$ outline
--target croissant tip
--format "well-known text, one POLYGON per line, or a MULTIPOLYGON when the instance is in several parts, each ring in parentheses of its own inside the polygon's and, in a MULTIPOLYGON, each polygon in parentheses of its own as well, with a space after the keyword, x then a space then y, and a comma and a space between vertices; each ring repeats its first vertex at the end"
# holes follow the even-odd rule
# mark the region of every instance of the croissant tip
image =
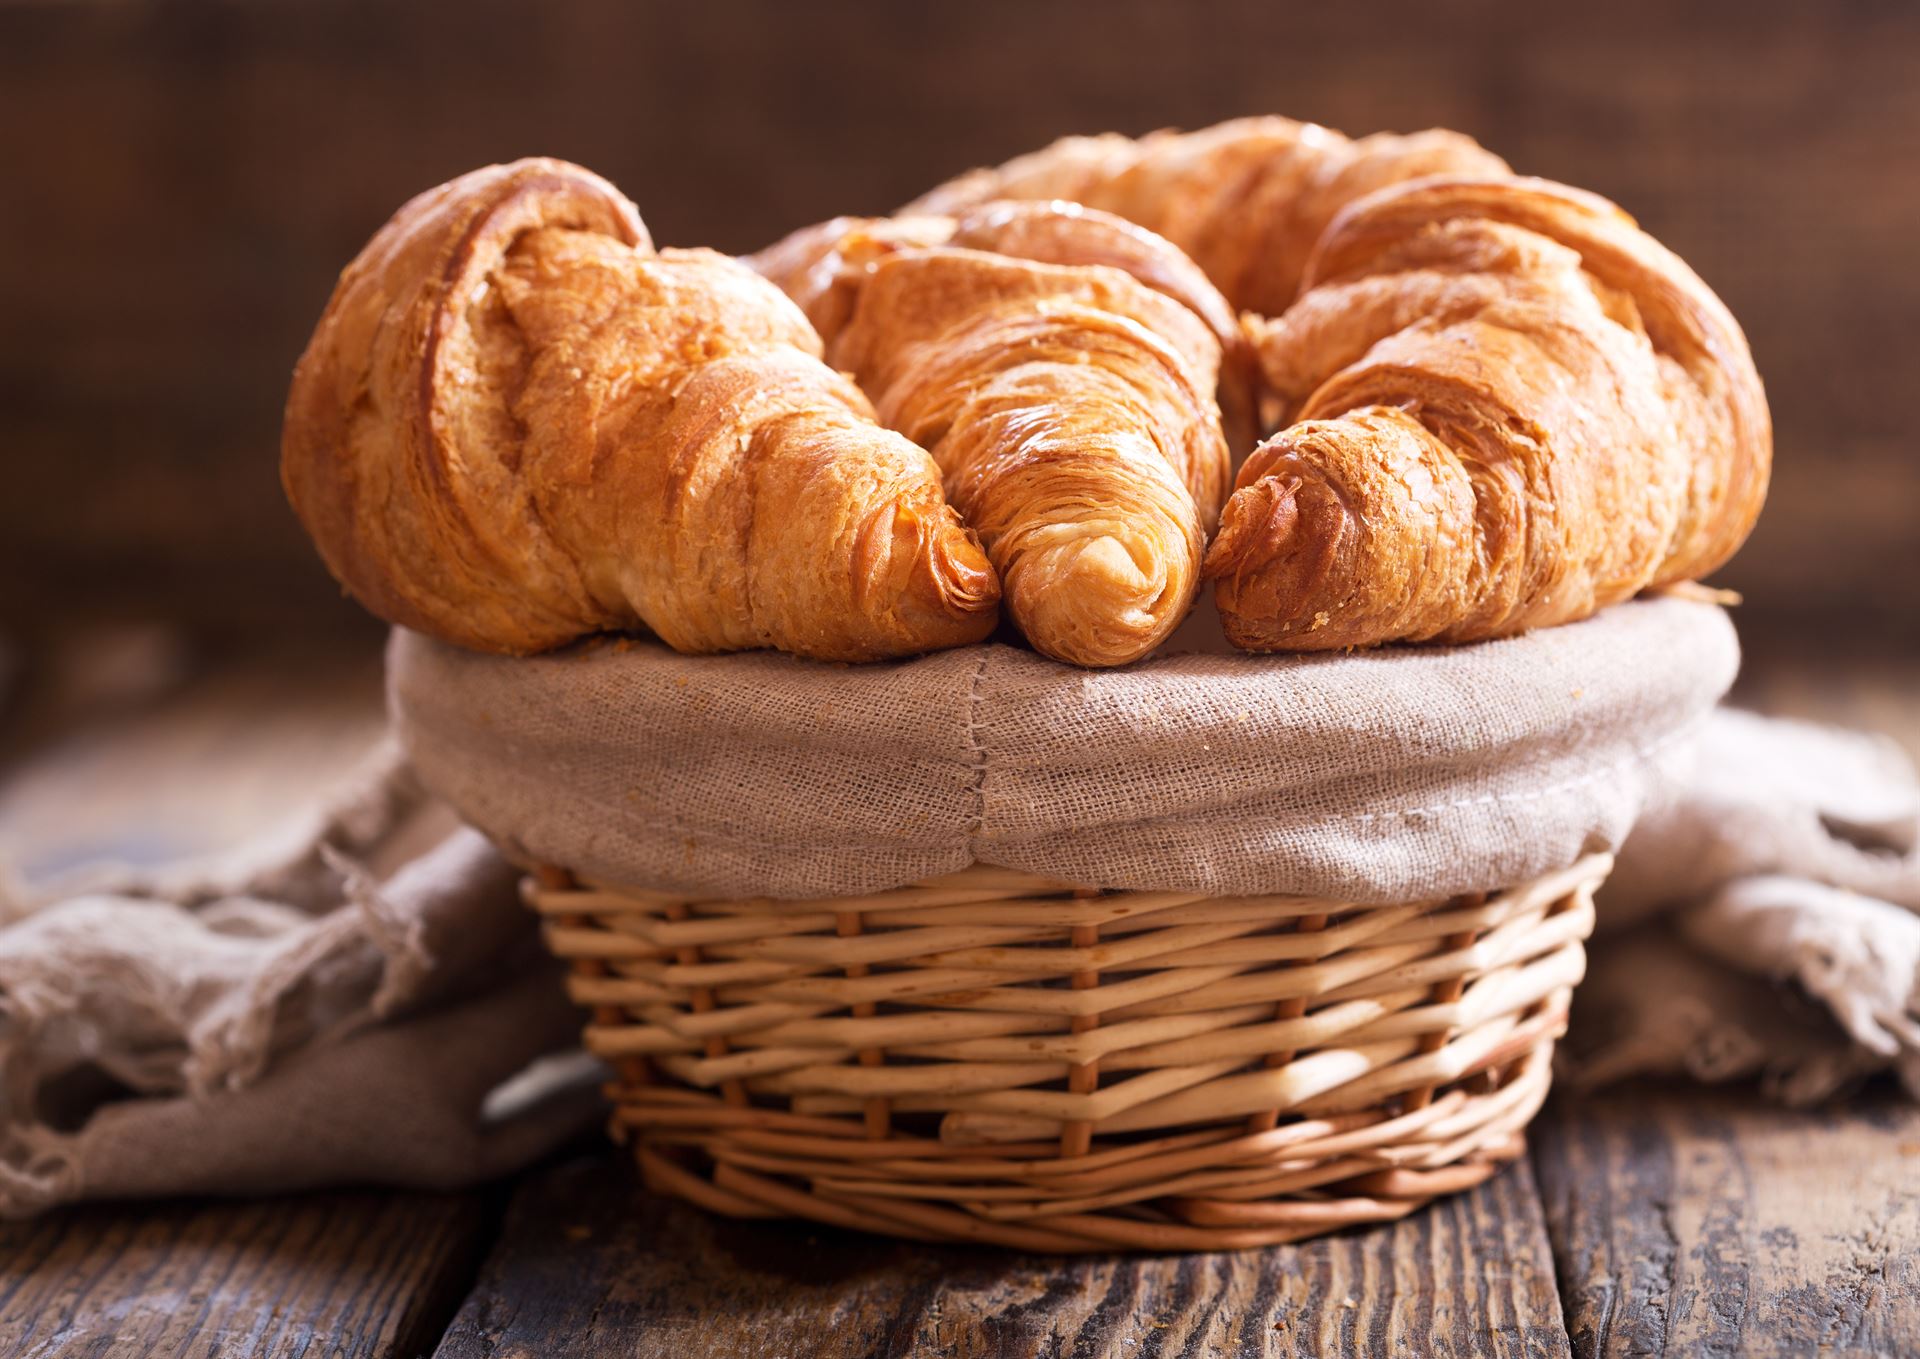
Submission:
POLYGON ((1108 667, 1140 659, 1166 638, 1185 616, 1198 585, 1196 564, 1187 558, 1184 542, 1176 552, 1134 535, 1129 542, 1111 533, 1094 531, 1057 540, 1024 553, 1006 569, 1010 606, 1030 642, 1043 653, 1081 666, 1108 667))

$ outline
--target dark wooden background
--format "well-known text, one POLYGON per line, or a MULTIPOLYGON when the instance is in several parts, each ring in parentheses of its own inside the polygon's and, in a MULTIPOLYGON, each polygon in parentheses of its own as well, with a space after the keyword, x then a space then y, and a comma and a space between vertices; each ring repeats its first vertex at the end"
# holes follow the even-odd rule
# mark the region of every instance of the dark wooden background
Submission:
POLYGON ((216 633, 353 632, 372 638, 319 570, 280 499, 274 463, 285 379, 339 268, 402 198, 474 164, 542 151, 605 171, 636 198, 661 241, 744 249, 835 211, 882 211, 952 171, 1027 149, 1063 132, 1193 125, 1251 111, 1281 111, 1355 131, 1447 124, 1477 135, 1521 168, 1606 192, 1692 261, 1745 322, 1771 393, 1780 438, 1776 491, 1756 537, 1723 581, 1748 592, 1750 617, 1797 639, 1868 632, 1881 643, 1920 647, 1920 458, 1912 428, 1920 349, 1920 6, 1900 3, 1695 4, 1615 0, 1603 5, 1169 3, 1111 0, 1095 5, 674 3, 102 3, 0 4, 0 627, 31 633, 50 620, 175 618, 216 633))

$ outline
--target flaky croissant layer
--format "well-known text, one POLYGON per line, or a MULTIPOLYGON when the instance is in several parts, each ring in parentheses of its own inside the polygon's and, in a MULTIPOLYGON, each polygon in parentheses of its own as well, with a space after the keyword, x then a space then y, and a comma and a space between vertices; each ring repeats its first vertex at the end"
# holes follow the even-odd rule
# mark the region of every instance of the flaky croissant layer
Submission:
POLYGON ((1470 641, 1576 619, 1644 588, 1694 578, 1727 561, 1749 533, 1764 499, 1772 448, 1766 401, 1743 336, 1723 305, 1690 270, 1604 199, 1518 176, 1467 137, 1440 131, 1352 139, 1316 126, 1263 116, 1189 132, 1074 137, 940 186, 904 211, 949 214, 991 199, 1071 198, 1151 228, 1187 251, 1246 318, 1260 361, 1268 426, 1287 426, 1243 466, 1206 563, 1229 639, 1254 650, 1331 649, 1402 640, 1470 641))
POLYGON ((866 660, 979 641, 995 627, 1000 583, 976 541, 944 499, 937 467, 922 449, 878 425, 861 391, 821 361, 818 336, 783 294, 736 261, 707 251, 653 251, 634 208, 601 178, 562 162, 535 159, 471 173, 409 202, 347 269, 295 373, 283 432, 282 473, 289 497, 337 579, 381 617, 476 650, 539 652, 589 633, 645 626, 682 651, 708 652, 772 646, 823 659, 866 660))
MULTIPOLYGON (((1168 243, 1110 217, 1059 204, 990 204, 956 218, 921 217, 874 223, 843 219, 805 230, 755 257, 756 266, 784 284, 828 337, 828 358, 857 375, 886 424, 929 448, 942 469, 948 495, 979 535, 1006 585, 1008 614, 1037 650, 1088 667, 1123 664, 1149 653, 1183 620, 1195 597, 1206 539, 1224 495, 1229 462, 1218 403, 1226 332, 1243 352, 1230 309, 1193 266, 1168 243)), ((1253 402, 1243 390, 1237 409, 1250 419, 1253 402)))
POLYGON ((1550 183, 1507 176, 1492 180, 1425 180, 1381 191, 1349 207, 1320 240, 1302 297, 1276 321, 1250 321, 1268 383, 1295 420, 1245 463, 1206 565, 1230 640, 1253 650, 1319 650, 1402 640, 1473 641, 1574 620, 1647 588, 1695 578, 1725 562, 1749 532, 1763 502, 1772 445, 1766 403, 1743 338, 1724 307, 1688 269, 1604 200, 1550 183))
POLYGON ((1276 116, 1240 118, 1190 132, 1160 131, 1135 139, 1115 134, 1067 137, 997 167, 969 172, 940 186, 902 210, 906 213, 957 213, 990 200, 1060 199, 1104 210, 1164 236, 1191 257, 1234 306, 1262 314, 1277 314, 1293 300, 1305 262, 1325 226, 1343 205, 1382 186, 1431 175, 1489 175, 1506 173, 1506 163, 1462 134, 1441 130, 1404 134, 1381 133, 1355 140, 1325 127, 1276 116))
POLYGON ((644 628, 691 653, 774 647, 820 659, 867 660, 980 641, 994 629, 1004 588, 1009 618, 1041 652, 1083 665, 1122 665, 1163 642, 1210 578, 1228 638, 1250 650, 1312 650, 1400 641, 1470 641, 1570 621, 1644 588, 1700 577, 1728 559, 1749 533, 1767 490, 1772 438, 1764 393, 1735 320, 1689 268, 1601 198, 1511 173, 1469 139, 1443 132, 1350 139, 1311 125, 1264 117, 1146 138, 1075 138, 940 187, 899 218, 824 222, 742 263, 702 250, 655 251, 631 202, 579 166, 539 159, 476 171, 407 203, 347 268, 293 377, 281 452, 287 494, 338 580, 379 616, 469 647, 522 655, 598 632, 644 628), (1231 487, 1229 453, 1276 426, 1231 487))

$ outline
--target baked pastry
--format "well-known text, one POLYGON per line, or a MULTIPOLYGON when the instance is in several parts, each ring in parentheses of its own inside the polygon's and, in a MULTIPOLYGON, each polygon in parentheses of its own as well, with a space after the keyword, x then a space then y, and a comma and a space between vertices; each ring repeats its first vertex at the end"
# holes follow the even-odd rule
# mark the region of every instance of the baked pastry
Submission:
POLYGON ((288 496, 337 579, 380 617, 470 648, 523 655, 591 633, 644 626, 688 653, 776 647, 814 658, 861 661, 980 641, 996 624, 999 583, 978 543, 945 501, 936 466, 923 449, 879 426, 859 389, 821 362, 819 339, 788 298, 738 261, 705 250, 654 251, 634 206, 605 181, 563 161, 527 160, 466 175, 408 202, 347 268, 295 372, 283 432, 282 473, 288 496))
POLYGON ((825 222, 742 263, 702 250, 655 252, 631 203, 578 166, 540 159, 475 172, 409 202, 346 270, 293 377, 281 454, 286 491, 338 580, 381 617, 475 649, 530 654, 590 633, 644 627, 691 653, 773 646, 818 659, 871 660, 982 640, 995 626, 1003 584, 1009 615, 1039 651, 1083 665, 1119 665, 1152 651, 1186 614, 1206 565, 1230 640, 1250 650, 1312 650, 1406 640, 1468 641, 1576 619, 1641 589, 1699 577, 1733 555, 1766 494, 1772 441, 1764 395, 1737 323, 1693 273, 1604 199, 1507 173, 1499 160, 1455 133, 1349 139, 1313 126, 1264 117, 1185 134, 1074 139, 941 187, 901 218, 825 222), (1230 447, 1250 443, 1258 405, 1285 428, 1247 461, 1224 513, 1230 447))
POLYGON ((1300 299, 1277 320, 1251 322, 1266 379, 1294 421, 1245 463, 1207 562, 1228 639, 1253 650, 1323 650, 1399 640, 1471 641, 1579 619, 1645 588, 1693 579, 1721 565, 1745 539, 1764 500, 1771 454, 1769 411, 1744 338, 1729 312, 1687 266, 1605 199, 1544 181, 1507 176, 1491 179, 1430 179, 1388 188, 1348 206, 1318 242, 1300 299))
POLYGON ((916 214, 884 219, 841 217, 803 228, 746 260, 795 299, 828 344, 847 321, 858 292, 862 264, 900 245, 954 245, 1041 263, 1110 266, 1187 307, 1212 331, 1220 346, 1217 392, 1223 428, 1232 452, 1241 457, 1251 450, 1258 433, 1258 375, 1250 343, 1235 309, 1189 257, 1163 237, 1113 214, 1066 202, 1006 200, 982 204, 955 215, 916 214))
POLYGON ((940 186, 904 211, 955 211, 987 198, 1070 198, 1116 212, 1188 250, 1226 296, 1244 308, 1261 367, 1264 423, 1288 427, 1243 465, 1206 565, 1230 640, 1254 650, 1328 649, 1402 640, 1469 641, 1577 619, 1641 589, 1692 579, 1724 563, 1749 533, 1765 495, 1772 447, 1766 401, 1743 336, 1725 307, 1688 268, 1604 199, 1510 174, 1499 159, 1457 133, 1382 134, 1357 140, 1283 118, 1248 118, 1189 133, 1073 138, 940 186))
POLYGON ((786 284, 826 336, 829 361, 855 374, 884 422, 930 450, 942 469, 949 498, 979 535, 1004 584, 1008 615, 1038 651, 1087 667, 1123 664, 1147 654, 1185 617, 1196 591, 1204 546, 1227 484, 1229 461, 1216 398, 1227 312, 1205 280, 1167 244, 1110 218, 1064 205, 984 208, 953 219, 924 216, 879 222, 841 221, 809 229, 755 257, 757 265, 786 284))
POLYGON ((1329 129, 1276 116, 1241 118, 1191 132, 1159 131, 1137 139, 1116 134, 1068 137, 997 167, 968 172, 929 192, 902 214, 952 214, 994 199, 1059 199, 1105 210, 1158 233, 1186 252, 1235 307, 1274 315, 1292 302, 1307 257, 1327 223, 1344 204, 1385 185, 1434 174, 1490 176, 1507 172, 1506 163, 1462 134, 1440 130, 1350 138, 1329 129))

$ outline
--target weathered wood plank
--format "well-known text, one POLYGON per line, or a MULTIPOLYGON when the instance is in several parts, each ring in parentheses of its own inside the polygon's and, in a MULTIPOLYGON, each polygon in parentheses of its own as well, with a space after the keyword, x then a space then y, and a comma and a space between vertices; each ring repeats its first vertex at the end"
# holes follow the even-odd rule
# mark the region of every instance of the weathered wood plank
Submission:
POLYGON ((1549 1355, 1567 1353, 1543 1223, 1527 1166, 1399 1224, 1267 1251, 1191 1256, 1062 1259, 890 1242, 792 1223, 727 1221, 641 1192, 623 1161, 586 1156, 531 1177, 518 1190, 493 1252, 435 1359, 596 1359, 600 1356, 835 1356, 894 1355, 1207 1356, 1332 1354, 1549 1355))
POLYGON ((378 741, 384 728, 380 659, 374 647, 286 650, 223 660, 205 658, 182 636, 166 628, 102 629, 59 640, 27 658, 26 694, 0 727, 0 861, 33 880, 101 860, 148 864, 224 849, 292 814, 341 781, 378 741))
POLYGON ((1767 1104, 1750 1091, 1638 1086, 1589 1096, 1557 1095, 1534 1129, 1533 1144, 1574 1352, 1584 1357, 1662 1353, 1717 1355, 1920 1354, 1920 1111, 1888 1089, 1870 1091, 1841 1110, 1791 1111, 1767 1104))
POLYGON ((137 1356, 196 1359, 263 1359, 320 1354, 341 1359, 405 1359, 429 1348, 460 1298, 484 1245, 490 1215, 480 1195, 357 1192, 244 1203, 97 1206, 0 1226, 0 1355, 39 1358, 133 1359, 137 1356))
MULTIPOLYGON (((1649 1353, 1758 1354, 1920 1352, 1920 1109, 1882 1088, 1832 1110, 1796 1111, 1778 1108, 1745 1089, 1709 1090, 1677 1085, 1634 1087, 1587 1096, 1558 1092, 1534 1127, 1533 1144, 1571 1337, 1581 1356, 1649 1353)), ((1810 658, 1798 638, 1748 635, 1749 659, 1735 697, 1762 710, 1883 731, 1920 756, 1920 663, 1910 656, 1870 650, 1810 658)))

